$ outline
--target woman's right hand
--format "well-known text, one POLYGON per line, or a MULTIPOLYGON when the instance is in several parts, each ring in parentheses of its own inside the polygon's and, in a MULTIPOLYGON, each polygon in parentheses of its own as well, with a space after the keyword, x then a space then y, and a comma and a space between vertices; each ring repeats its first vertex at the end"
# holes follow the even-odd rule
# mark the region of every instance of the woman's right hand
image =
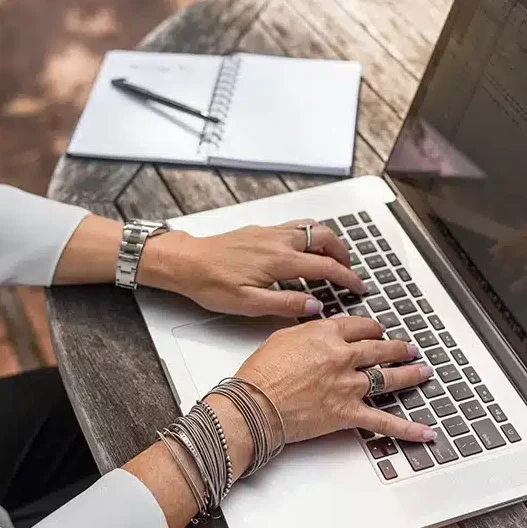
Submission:
MULTIPOLYGON (((404 342, 381 340, 383 329, 378 323, 371 319, 359 317, 342 317, 311 322, 275 332, 242 366, 236 375, 257 384, 276 405, 285 423, 287 443, 302 441, 341 430, 359 427, 385 435, 412 441, 427 442, 433 440, 436 435, 432 429, 424 425, 396 417, 386 412, 367 406, 364 399, 369 389, 368 376, 360 370, 380 364, 408 361, 416 357, 417 348, 404 342)), ((432 367, 421 364, 382 369, 387 392, 414 386, 426 381, 433 373, 432 367)))

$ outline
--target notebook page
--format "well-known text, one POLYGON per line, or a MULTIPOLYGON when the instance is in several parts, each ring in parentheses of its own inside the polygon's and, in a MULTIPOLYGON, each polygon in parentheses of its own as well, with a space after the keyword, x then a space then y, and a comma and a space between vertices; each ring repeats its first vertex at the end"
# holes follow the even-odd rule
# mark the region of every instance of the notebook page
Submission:
POLYGON ((131 82, 164 96, 206 111, 209 106, 221 63, 221 57, 214 56, 141 52, 114 51, 107 54, 95 85, 68 148, 68 153, 93 157, 147 161, 162 161, 201 164, 206 162, 206 156, 198 154, 198 147, 204 124, 202 119, 142 99, 111 86, 111 79, 125 77, 131 82))
POLYGON ((238 76, 222 142, 217 153, 211 157, 211 162, 223 165, 272 170, 287 170, 344 175, 349 173, 352 162, 359 88, 360 84, 360 65, 355 62, 299 59, 243 54, 238 76))

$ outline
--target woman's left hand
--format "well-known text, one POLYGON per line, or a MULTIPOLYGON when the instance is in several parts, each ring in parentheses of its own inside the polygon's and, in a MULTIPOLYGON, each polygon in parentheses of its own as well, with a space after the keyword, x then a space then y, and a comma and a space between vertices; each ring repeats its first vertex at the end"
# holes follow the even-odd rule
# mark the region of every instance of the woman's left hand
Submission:
POLYGON ((174 291, 190 298, 207 309, 218 312, 251 316, 271 315, 298 316, 314 315, 322 310, 322 303, 306 293, 295 291, 279 291, 268 289, 276 282, 302 277, 307 280, 326 279, 359 294, 365 293, 365 286, 355 272, 350 269, 350 257, 345 245, 330 229, 311 220, 303 219, 272 227, 250 226, 217 236, 196 238, 182 232, 175 231, 150 239, 145 247, 138 275, 139 283, 149 286, 174 291), (306 252, 307 238, 306 232, 298 225, 312 224, 312 238, 308 253, 306 252))

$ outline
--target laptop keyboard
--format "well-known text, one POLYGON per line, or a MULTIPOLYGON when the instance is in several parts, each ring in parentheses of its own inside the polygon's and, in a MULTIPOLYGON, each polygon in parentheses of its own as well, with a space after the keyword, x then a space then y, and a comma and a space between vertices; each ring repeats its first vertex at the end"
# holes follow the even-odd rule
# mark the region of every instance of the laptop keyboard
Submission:
POLYGON ((368 289, 366 295, 360 297, 341 287, 323 280, 314 281, 294 280, 279 283, 281 288, 309 292, 324 304, 323 314, 300 319, 302 323, 341 313, 375 319, 385 326, 387 339, 398 339, 416 344, 420 351, 413 363, 427 363, 435 368, 435 376, 418 387, 369 398, 369 404, 401 418, 429 425, 439 434, 434 442, 423 444, 396 440, 364 430, 358 429, 361 442, 369 458, 383 481, 396 481, 404 477, 503 447, 522 440, 504 412, 452 336, 401 262, 367 212, 361 212, 321 221, 338 235, 349 249, 352 269, 362 278, 368 289))

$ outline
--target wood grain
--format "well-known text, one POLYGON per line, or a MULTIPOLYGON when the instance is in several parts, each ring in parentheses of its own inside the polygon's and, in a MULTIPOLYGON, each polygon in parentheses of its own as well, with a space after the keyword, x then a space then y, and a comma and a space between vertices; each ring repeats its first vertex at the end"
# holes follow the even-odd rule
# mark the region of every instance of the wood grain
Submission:
MULTIPOLYGON (((321 57, 359 60, 363 66, 363 80, 353 174, 380 174, 394 141, 452 0, 203 0, 190 8, 180 12, 152 31, 139 45, 142 50, 222 54, 237 50, 302 57, 321 57)), ((48 295, 53 337, 61 371, 78 417, 101 471, 105 472, 120 465, 152 442, 154 430, 170 421, 178 412, 157 360, 156 354, 132 295, 109 286, 53 288, 48 295)), ((252 173, 244 171, 197 169, 188 167, 156 166, 62 158, 54 174, 49 196, 61 200, 82 205, 97 213, 117 218, 177 216, 330 182, 335 178, 294 174, 252 173)), ((525 506, 521 504, 492 514, 461 522, 450 528, 527 527, 525 506)))

